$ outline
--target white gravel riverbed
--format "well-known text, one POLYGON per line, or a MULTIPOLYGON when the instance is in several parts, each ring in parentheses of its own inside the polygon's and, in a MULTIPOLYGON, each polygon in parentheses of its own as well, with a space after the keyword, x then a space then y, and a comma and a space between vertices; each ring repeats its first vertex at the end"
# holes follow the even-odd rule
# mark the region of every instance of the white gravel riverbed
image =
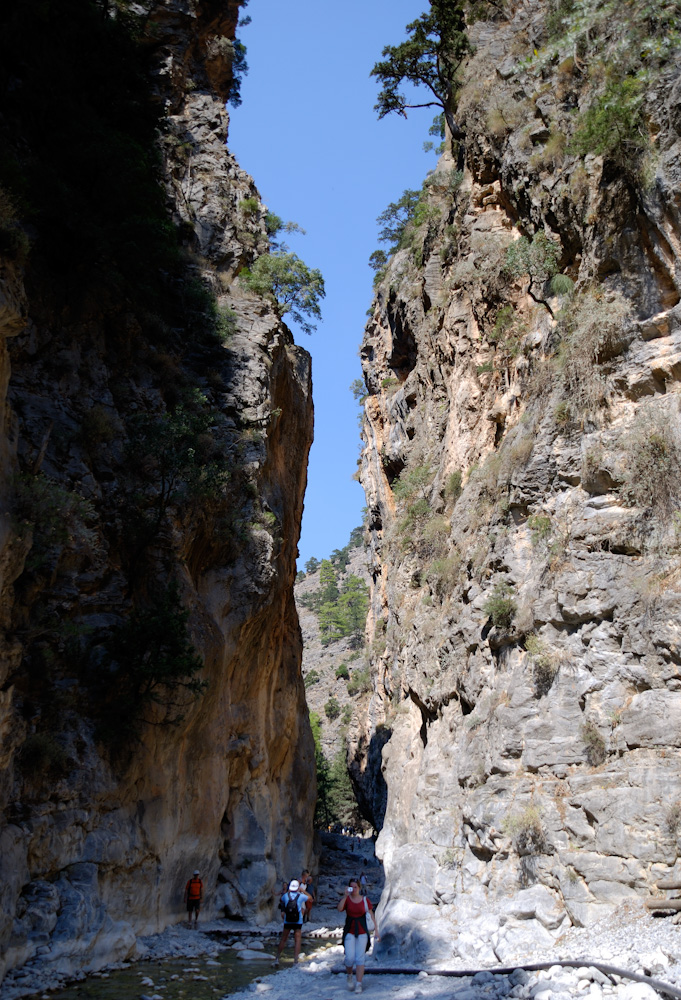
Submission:
MULTIPOLYGON (((505 966, 565 960, 583 960, 583 967, 574 969, 556 965, 548 971, 526 972, 518 969, 511 974, 495 975, 493 970, 481 970, 472 976, 457 978, 428 975, 425 971, 418 975, 376 974, 383 964, 372 955, 368 957, 362 992, 377 1000, 439 1000, 446 997, 455 1000, 499 1000, 510 997, 522 1000, 651 1000, 659 994, 648 984, 607 976, 590 967, 590 962, 599 962, 660 980, 681 991, 681 928, 669 918, 654 918, 639 903, 624 904, 609 917, 586 928, 573 928, 561 937, 552 950, 525 951, 505 966)), ((348 994, 346 975, 333 973, 342 966, 342 948, 337 946, 300 964, 257 982, 234 996, 244 996, 249 993, 266 993, 269 1000, 313 999, 336 1000, 348 994)))
MULTIPOLYGON (((372 954, 368 956, 362 992, 377 1000, 445 1000, 503 1000, 508 997, 525 1000, 652 1000, 657 994, 649 985, 606 976, 589 966, 591 962, 600 962, 660 980, 681 991, 681 927, 668 918, 654 918, 639 903, 626 903, 610 916, 586 928, 572 928, 558 939, 553 949, 520 952, 507 966, 565 960, 584 960, 580 970, 556 966, 547 971, 525 972, 518 969, 511 974, 495 975, 493 968, 460 979, 433 975, 376 974, 384 964, 372 954)), ((340 915, 330 906, 318 909, 316 922, 307 926, 303 944, 306 956, 297 967, 285 967, 277 973, 258 976, 246 989, 224 996, 241 997, 253 993, 267 993, 269 1000, 335 1000, 349 994, 345 975, 333 972, 343 967, 341 944, 315 951, 313 935, 338 936, 340 915)), ((154 960, 182 957, 210 964, 226 947, 222 940, 211 938, 205 931, 220 930, 236 953, 259 952, 250 956, 263 967, 264 956, 273 952, 273 936, 281 928, 275 921, 267 927, 250 928, 224 920, 203 924, 199 932, 177 925, 160 934, 138 940, 139 958, 154 960)), ((35 964, 10 973, 0 989, 0 1000, 17 1000, 26 995, 51 996, 67 980, 47 967, 35 964)), ((291 938, 284 955, 284 964, 292 958, 291 938)), ((149 991, 141 987, 139 1000, 147 999, 149 991)), ((99 971, 98 976, 114 970, 116 965, 99 971)))

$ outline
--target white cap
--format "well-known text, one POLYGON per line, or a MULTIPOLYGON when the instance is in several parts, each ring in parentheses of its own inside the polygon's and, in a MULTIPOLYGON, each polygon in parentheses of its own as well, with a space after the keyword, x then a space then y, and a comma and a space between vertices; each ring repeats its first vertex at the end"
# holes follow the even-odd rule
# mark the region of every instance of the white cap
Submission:
POLYGON ((300 885, 298 881, 294 879, 289 884, 289 891, 296 891, 299 889, 300 885))
POLYGON ((195 875, 193 876, 198 876, 199 874, 199 870, 195 870, 193 874, 195 875))

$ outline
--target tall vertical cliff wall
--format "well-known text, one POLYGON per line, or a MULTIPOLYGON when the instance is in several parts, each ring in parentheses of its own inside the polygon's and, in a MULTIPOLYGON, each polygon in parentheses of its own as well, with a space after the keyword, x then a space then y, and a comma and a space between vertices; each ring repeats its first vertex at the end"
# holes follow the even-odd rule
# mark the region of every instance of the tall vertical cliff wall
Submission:
POLYGON ((389 798, 378 847, 388 875, 381 922, 384 954, 401 946, 417 958, 498 960, 552 941, 571 923, 583 925, 624 901, 648 895, 662 876, 679 877, 680 774, 679 573, 678 521, 681 497, 679 176, 681 168, 678 63, 666 47, 676 36, 649 12, 601 3, 549 5, 517 0, 470 26, 474 51, 463 75, 458 107, 466 137, 459 161, 447 152, 424 187, 420 206, 380 282, 361 350, 367 390, 361 479, 367 494, 373 582, 370 631, 373 644, 374 694, 353 766, 357 781, 372 787, 378 746, 389 798), (626 84, 612 83, 614 65, 622 68, 626 84))
POLYGON ((0 669, 0 974, 35 957, 66 971, 133 954, 135 933, 156 931, 181 918, 183 881, 196 866, 203 873, 207 912, 269 919, 280 879, 310 858, 315 787, 313 747, 300 672, 301 638, 292 592, 312 423, 310 361, 269 303, 243 290, 236 276, 269 243, 259 193, 228 151, 225 101, 233 92, 237 2, 194 0, 128 5, 75 1, 4 14, 3 141, 9 165, 3 178, 0 390, 2 394, 0 580, 3 641, 0 669), (187 633, 201 661, 199 692, 164 686, 162 674, 141 682, 164 606, 168 631, 188 612, 187 633), (45 180, 28 191, 26 178, 45 180))

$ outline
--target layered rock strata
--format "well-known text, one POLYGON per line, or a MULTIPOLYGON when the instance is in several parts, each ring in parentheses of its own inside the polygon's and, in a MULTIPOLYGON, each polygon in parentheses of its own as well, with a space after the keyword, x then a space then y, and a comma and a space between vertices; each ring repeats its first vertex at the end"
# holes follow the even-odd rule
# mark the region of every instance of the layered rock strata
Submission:
MULTIPOLYGON (((198 310, 216 310, 217 335, 208 339, 184 325, 190 310, 165 327, 139 300, 86 288, 76 293, 51 275, 39 248, 1 265, 0 318, 2 325, 0 458, 3 521, 0 530, 0 575, 3 640, 0 680, 1 781, 0 860, 0 975, 37 957, 60 971, 94 967, 135 954, 135 934, 154 932, 183 917, 182 894, 187 875, 198 866, 206 888, 205 912, 269 920, 281 879, 311 860, 315 761, 301 674, 301 637, 292 593, 312 422, 310 361, 269 303, 245 291, 236 279, 241 268, 268 247, 264 207, 253 184, 225 147, 228 120, 224 102, 234 89, 233 63, 237 2, 155 2, 138 11, 159 122, 168 209, 186 246, 186 266, 169 294, 198 295, 198 310), (124 746, 105 726, 127 664, 117 663, 107 683, 103 654, 109 637, 166 588, 174 580, 201 665, 199 696, 158 697, 124 746), (134 446, 136 428, 175 429, 185 479, 149 434, 134 446), (178 414, 199 428, 188 450, 178 414), (204 483, 215 472, 214 489, 204 483)), ((93 140, 83 120, 83 149, 93 140)), ((15 131, 12 148, 26 153, 15 131)))
MULTIPOLYGON (((388 790, 387 811, 377 847, 388 878, 380 915, 383 954, 406 950, 414 959, 495 961, 554 940, 569 924, 584 925, 628 899, 658 894, 657 880, 679 877, 680 754, 679 589, 678 521, 681 496, 679 171, 678 65, 662 60, 641 90, 642 122, 629 147, 580 154, 577 131, 599 87, 594 38, 612 44, 624 21, 588 24, 586 42, 575 19, 563 28, 574 52, 552 54, 546 6, 525 0, 470 28, 475 51, 463 76, 459 112, 466 130, 465 169, 447 153, 423 189, 421 218, 411 223, 377 290, 361 351, 367 391, 361 476, 368 502, 372 581, 373 696, 363 747, 385 744, 380 760, 388 790)), ((370 788, 375 772, 368 751, 358 746, 355 767, 370 788)), ((607 4, 581 5, 602 14, 607 4)))

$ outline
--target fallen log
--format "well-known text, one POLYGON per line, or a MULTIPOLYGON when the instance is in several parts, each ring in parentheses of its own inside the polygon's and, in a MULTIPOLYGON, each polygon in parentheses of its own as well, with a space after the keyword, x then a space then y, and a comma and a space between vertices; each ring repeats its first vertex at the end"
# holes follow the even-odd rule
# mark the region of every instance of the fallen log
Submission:
POLYGON ((681 899, 667 899, 659 897, 651 897, 644 900, 644 904, 648 909, 655 910, 664 910, 662 909, 680 911, 681 909, 681 899))

